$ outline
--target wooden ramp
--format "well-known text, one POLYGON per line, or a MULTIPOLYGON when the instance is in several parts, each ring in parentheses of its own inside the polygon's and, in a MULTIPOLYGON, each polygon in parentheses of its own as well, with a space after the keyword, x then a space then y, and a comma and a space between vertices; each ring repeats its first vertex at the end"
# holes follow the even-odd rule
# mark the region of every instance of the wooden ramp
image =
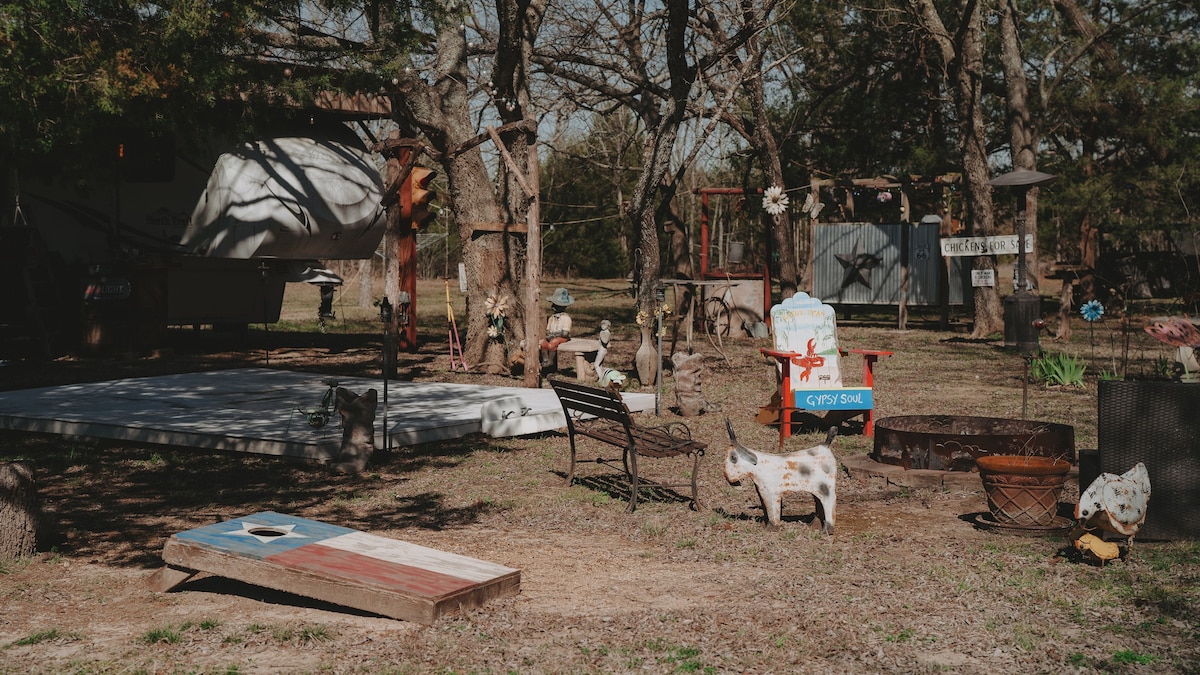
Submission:
POLYGON ((171 535, 162 552, 166 566, 155 573, 151 580, 152 591, 167 592, 202 572, 396 618, 430 625, 446 613, 478 607, 489 600, 518 594, 521 571, 492 563, 329 524, 273 512, 261 512, 244 517, 171 535))

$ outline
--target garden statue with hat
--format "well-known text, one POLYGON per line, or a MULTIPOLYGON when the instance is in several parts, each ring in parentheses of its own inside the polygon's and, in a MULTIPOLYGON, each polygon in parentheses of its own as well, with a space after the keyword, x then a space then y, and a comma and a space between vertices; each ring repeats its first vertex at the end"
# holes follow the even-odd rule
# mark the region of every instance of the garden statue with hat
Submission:
POLYGON ((559 287, 548 299, 551 305, 552 315, 547 319, 546 334, 540 346, 541 364, 543 368, 555 366, 557 361, 556 352, 558 346, 569 340, 572 322, 570 316, 565 309, 575 302, 566 289, 559 287))

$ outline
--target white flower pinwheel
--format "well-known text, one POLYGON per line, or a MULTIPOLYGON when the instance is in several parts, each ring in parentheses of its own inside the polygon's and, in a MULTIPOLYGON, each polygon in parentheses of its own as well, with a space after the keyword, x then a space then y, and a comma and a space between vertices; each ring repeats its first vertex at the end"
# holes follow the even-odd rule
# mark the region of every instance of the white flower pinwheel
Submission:
POLYGON ((770 215, 775 216, 783 214, 787 209, 789 203, 789 199, 781 186, 773 186, 765 189, 763 200, 763 208, 770 215))

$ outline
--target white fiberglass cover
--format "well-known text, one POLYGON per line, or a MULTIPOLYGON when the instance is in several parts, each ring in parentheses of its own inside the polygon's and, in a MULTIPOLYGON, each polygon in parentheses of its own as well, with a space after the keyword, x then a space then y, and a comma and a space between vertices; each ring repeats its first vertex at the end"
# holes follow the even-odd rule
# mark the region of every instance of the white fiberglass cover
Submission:
POLYGON ((370 155, 352 142, 304 137, 282 137, 248 143, 219 157, 180 242, 189 251, 198 255, 223 258, 342 259, 368 258, 376 251, 385 228, 381 176, 370 155))

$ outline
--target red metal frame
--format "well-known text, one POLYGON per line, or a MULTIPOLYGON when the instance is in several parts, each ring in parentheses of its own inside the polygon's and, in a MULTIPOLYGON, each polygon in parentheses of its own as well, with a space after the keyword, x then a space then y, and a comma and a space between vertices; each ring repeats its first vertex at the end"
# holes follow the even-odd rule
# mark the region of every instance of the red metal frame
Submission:
POLYGON ((771 257, 773 236, 769 228, 765 228, 764 241, 767 249, 762 273, 754 273, 748 272, 732 273, 725 270, 710 270, 708 253, 710 241, 708 225, 709 213, 709 195, 730 195, 739 196, 747 194, 762 194, 762 189, 726 188, 713 187, 715 188, 699 188, 694 191, 701 196, 701 239, 700 272, 702 280, 717 279, 763 279, 763 316, 766 323, 770 326, 770 310, 772 306, 771 278, 769 268, 771 257))

